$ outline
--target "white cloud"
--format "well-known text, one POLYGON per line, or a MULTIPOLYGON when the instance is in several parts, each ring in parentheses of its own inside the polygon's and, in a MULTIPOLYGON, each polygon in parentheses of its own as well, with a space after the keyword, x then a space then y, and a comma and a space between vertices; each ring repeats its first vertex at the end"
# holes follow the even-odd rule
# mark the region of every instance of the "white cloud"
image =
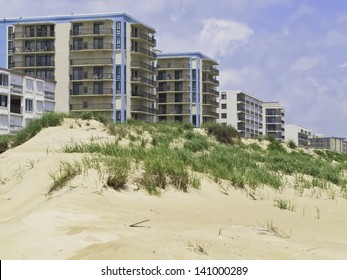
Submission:
POLYGON ((290 69, 291 71, 301 73, 311 69, 317 66, 323 62, 324 60, 325 59, 321 56, 310 56, 308 57, 301 57, 294 62, 291 66, 290 69))
POLYGON ((342 64, 337 67, 343 68, 347 67, 347 62, 346 62, 342 64))
POLYGON ((199 35, 199 45, 204 46, 204 48, 211 50, 213 56, 220 55, 225 55, 233 48, 230 43, 234 43, 233 47, 234 46, 245 43, 254 33, 254 32, 249 26, 244 23, 237 22, 230 20, 210 18, 203 21, 203 28, 199 35))
POLYGON ((246 67, 238 69, 230 68, 221 70, 219 79, 220 81, 220 88, 223 89, 227 90, 232 89, 241 89, 247 91, 247 92, 252 90, 252 88, 247 88, 247 85, 249 85, 253 84, 256 80, 260 80, 261 74, 256 68, 252 67, 246 67))

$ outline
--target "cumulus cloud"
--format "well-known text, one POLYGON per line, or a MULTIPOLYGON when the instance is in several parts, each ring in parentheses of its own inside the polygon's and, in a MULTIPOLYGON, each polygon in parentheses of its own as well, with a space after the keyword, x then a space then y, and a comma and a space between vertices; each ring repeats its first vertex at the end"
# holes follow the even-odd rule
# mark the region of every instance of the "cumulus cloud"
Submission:
POLYGON ((323 62, 324 60, 325 59, 321 56, 310 56, 306 57, 301 57, 294 62, 290 67, 291 71, 301 73, 311 69, 317 66, 323 62))
POLYGON ((247 24, 230 20, 222 19, 210 18, 203 21, 203 27, 199 35, 199 44, 208 48, 213 55, 226 55, 230 51, 231 43, 234 43, 234 46, 247 42, 250 37, 255 33, 247 24))

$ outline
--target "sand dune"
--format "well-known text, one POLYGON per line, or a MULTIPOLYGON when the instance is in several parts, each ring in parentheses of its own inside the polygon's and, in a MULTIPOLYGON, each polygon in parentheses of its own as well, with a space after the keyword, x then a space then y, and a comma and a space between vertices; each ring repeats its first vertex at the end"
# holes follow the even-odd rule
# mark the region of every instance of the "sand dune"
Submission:
POLYGON ((159 197, 148 195, 144 190, 137 190, 136 185, 130 184, 127 190, 119 192, 104 188, 96 171, 91 171, 76 177, 63 189, 47 196, 52 180, 49 174, 59 171, 60 160, 81 159, 82 154, 65 154, 61 152, 62 147, 72 141, 79 142, 88 142, 92 138, 98 141, 107 141, 112 139, 101 124, 91 120, 87 126, 85 121, 66 120, 63 126, 45 129, 25 144, 0 154, 0 259, 347 259, 347 200, 336 196, 335 200, 311 197, 308 193, 297 197, 292 190, 286 189, 281 193, 265 187, 259 190, 258 200, 251 199, 245 192, 235 189, 224 182, 218 184, 201 174, 202 181, 201 190, 195 190, 185 193, 174 190, 167 190, 159 197), (273 197, 290 198, 295 205, 295 211, 281 210, 273 206, 273 197))

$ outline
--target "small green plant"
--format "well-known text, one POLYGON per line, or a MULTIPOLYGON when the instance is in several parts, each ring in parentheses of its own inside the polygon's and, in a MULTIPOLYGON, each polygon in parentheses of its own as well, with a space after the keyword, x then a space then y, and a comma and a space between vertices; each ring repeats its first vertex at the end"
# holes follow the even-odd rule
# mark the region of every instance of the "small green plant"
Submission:
POLYGON ((296 145, 294 141, 293 140, 289 140, 288 143, 287 142, 289 148, 292 149, 296 149, 297 146, 296 145))
POLYGON ((275 206, 281 209, 281 210, 285 210, 294 211, 295 209, 295 207, 291 201, 289 200, 284 199, 280 198, 276 198, 275 200, 274 198, 274 206, 275 206))
POLYGON ((240 138, 240 135, 237 130, 233 127, 228 125, 224 125, 216 123, 210 123, 205 125, 205 127, 207 130, 208 135, 213 136, 215 137, 218 142, 225 144, 231 144, 233 143, 240 138))

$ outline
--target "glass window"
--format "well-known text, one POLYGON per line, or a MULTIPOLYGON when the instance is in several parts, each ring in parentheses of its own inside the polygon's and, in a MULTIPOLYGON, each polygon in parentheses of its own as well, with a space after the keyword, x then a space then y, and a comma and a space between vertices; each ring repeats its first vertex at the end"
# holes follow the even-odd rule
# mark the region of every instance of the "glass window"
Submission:
POLYGON ((227 104, 221 104, 221 109, 227 109, 227 104))
POLYGON ((44 91, 44 83, 40 81, 37 81, 37 85, 36 83, 37 88, 37 92, 43 93, 44 91))
POLYGON ((33 110, 33 100, 27 99, 25 101, 25 111, 32 112, 33 110))
POLYGON ((8 101, 6 100, 8 100, 7 96, 3 95, 0 95, 0 106, 3 107, 7 107, 8 101))
POLYGON ((226 94, 221 94, 221 99, 224 99, 222 100, 226 99, 226 94))
POLYGON ((3 86, 8 86, 8 75, 2 74, 0 74, 0 85, 3 86))
POLYGON ((221 113, 221 117, 222 119, 226 119, 227 117, 227 113, 221 113))

